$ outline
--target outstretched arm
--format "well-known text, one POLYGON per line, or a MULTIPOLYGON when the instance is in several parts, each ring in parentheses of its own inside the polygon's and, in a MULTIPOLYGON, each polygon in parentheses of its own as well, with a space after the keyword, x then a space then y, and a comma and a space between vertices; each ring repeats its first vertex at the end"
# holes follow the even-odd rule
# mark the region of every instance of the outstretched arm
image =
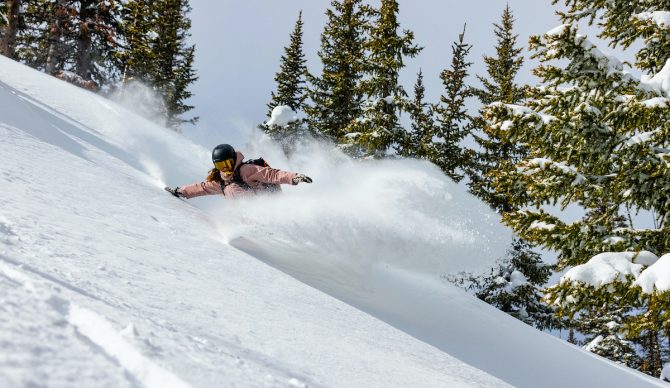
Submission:
POLYGON ((260 182, 258 183, 279 184, 290 184, 295 185, 301 182, 312 183, 311 179, 303 174, 293 173, 269 167, 263 167, 249 164, 241 166, 240 173, 246 182, 253 183, 260 182))
POLYGON ((211 195, 222 194, 221 184, 217 182, 201 182, 175 188, 174 189, 168 188, 165 189, 170 192, 174 195, 178 197, 190 198, 207 195, 211 195))

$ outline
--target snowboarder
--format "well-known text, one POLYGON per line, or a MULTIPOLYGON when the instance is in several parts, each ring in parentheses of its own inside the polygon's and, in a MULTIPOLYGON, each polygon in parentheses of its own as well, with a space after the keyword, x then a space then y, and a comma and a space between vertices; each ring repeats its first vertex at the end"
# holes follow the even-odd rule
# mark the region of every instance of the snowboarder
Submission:
POLYGON ((312 179, 303 174, 284 171, 272 168, 261 158, 254 160, 244 161, 244 155, 227 144, 219 144, 212 150, 212 160, 215 166, 209 173, 205 181, 175 188, 165 187, 165 190, 177 197, 190 198, 206 195, 222 194, 228 197, 236 197, 264 192, 281 191, 279 184, 289 184, 296 185, 303 182, 312 184, 312 179))

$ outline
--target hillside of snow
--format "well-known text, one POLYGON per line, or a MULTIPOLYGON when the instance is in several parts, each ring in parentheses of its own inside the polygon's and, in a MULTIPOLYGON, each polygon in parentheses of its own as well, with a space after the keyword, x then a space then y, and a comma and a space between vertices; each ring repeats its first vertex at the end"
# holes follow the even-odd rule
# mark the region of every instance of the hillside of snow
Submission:
POLYGON ((130 112, 115 103, 0 57, 0 364, 0 386, 208 387, 213 386, 266 387, 525 387, 625 387, 664 386, 662 382, 593 355, 520 323, 441 280, 440 275, 450 272, 485 269, 508 248, 510 235, 495 216, 432 166, 416 161, 355 162, 320 145, 310 145, 289 161, 266 139, 250 136, 249 144, 236 144, 248 157, 265 156, 274 167, 307 173, 315 183, 287 188, 278 196, 229 201, 219 196, 180 201, 161 188, 200 181, 209 167, 209 146, 199 146, 130 112))

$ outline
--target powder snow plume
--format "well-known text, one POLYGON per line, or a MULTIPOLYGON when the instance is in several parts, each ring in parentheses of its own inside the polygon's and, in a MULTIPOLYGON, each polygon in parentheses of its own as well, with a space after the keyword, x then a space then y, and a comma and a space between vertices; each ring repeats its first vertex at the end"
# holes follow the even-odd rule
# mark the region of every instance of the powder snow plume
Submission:
POLYGON ((318 265, 322 271, 349 269, 360 274, 374 264, 387 264, 404 269, 433 274, 462 271, 485 271, 504 254, 511 241, 511 233, 500 224, 499 217, 479 201, 449 179, 435 166, 426 162, 406 159, 386 160, 354 160, 328 145, 306 140, 288 160, 277 145, 262 136, 254 136, 254 140, 246 146, 245 158, 265 157, 273 167, 307 174, 315 180, 312 185, 283 186, 283 193, 233 201, 222 200, 212 211, 225 239, 233 242, 240 237, 271 246, 274 251, 288 246, 294 247, 278 265, 301 270, 318 265))

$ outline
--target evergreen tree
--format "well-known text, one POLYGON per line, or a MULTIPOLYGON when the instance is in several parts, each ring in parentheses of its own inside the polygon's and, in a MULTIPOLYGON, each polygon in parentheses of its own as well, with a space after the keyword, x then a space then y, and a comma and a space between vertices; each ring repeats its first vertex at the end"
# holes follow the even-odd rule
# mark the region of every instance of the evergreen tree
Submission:
POLYGON ((323 65, 323 70, 320 77, 308 76, 309 80, 308 94, 311 104, 305 107, 310 128, 318 134, 336 141, 343 140, 346 126, 360 115, 362 111, 362 93, 359 83, 363 76, 363 66, 365 54, 364 44, 370 16, 370 11, 368 7, 361 4, 361 0, 332 0, 331 8, 326 11, 328 21, 321 36, 321 47, 318 53, 323 65))
POLYGON ((121 79, 124 83, 131 79, 138 80, 154 88, 165 99, 161 113, 166 119, 167 126, 177 129, 183 122, 195 122, 198 118, 184 119, 182 115, 194 108, 186 103, 191 94, 188 88, 197 78, 193 69, 195 47, 186 44, 191 23, 186 15, 191 9, 187 0, 130 0, 123 2, 111 0, 22 0, 23 10, 19 19, 16 36, 16 57, 26 64, 82 86, 93 88, 112 84, 121 79))
POLYGON ((268 105, 268 118, 271 117, 272 110, 277 106, 288 106, 293 110, 297 112, 301 111, 306 97, 305 77, 307 73, 306 62, 305 56, 302 49, 303 30, 302 11, 300 12, 293 31, 290 36, 290 44, 285 49, 280 61, 280 71, 276 74, 275 79, 277 83, 277 91, 271 94, 271 101, 268 105))
MULTIPOLYGON (((268 117, 271 118, 273 110, 278 107, 288 107, 296 114, 302 111, 306 96, 305 78, 307 74, 306 62, 302 48, 303 26, 301 10, 300 12, 293 31, 290 36, 290 45, 285 48, 285 52, 280 61, 280 70, 275 77, 277 84, 277 91, 271 93, 272 99, 268 106, 268 117)), ((282 144, 284 151, 287 155, 292 152, 296 142, 308 133, 304 119, 297 119, 285 125, 269 124, 272 120, 258 126, 282 144)))
POLYGON ((21 0, 5 0, 0 8, 0 54, 11 58, 15 58, 15 51, 16 39, 18 32, 19 20, 21 4, 21 0))
POLYGON ((425 91, 425 87, 423 83, 423 72, 419 71, 414 89, 414 98, 408 105, 406 109, 409 112, 411 120, 411 131, 401 143, 402 146, 400 152, 401 155, 409 157, 426 158, 428 154, 427 146, 430 142, 431 138, 435 131, 435 123, 433 117, 432 108, 429 103, 424 102, 425 91))
POLYGON ((123 33, 123 49, 117 53, 122 67, 122 80, 124 84, 134 79, 151 86, 156 70, 156 63, 157 53, 155 49, 159 37, 157 33, 157 13, 153 8, 154 0, 130 0, 125 5, 122 11, 121 26, 123 33))
POLYGON ((51 74, 58 70, 72 70, 75 52, 72 48, 77 27, 75 22, 76 10, 75 0, 58 0, 54 2, 47 0, 22 0, 24 11, 21 16, 20 27, 16 39, 16 59, 34 68, 45 71, 51 74))
POLYGON ((501 261, 496 269, 492 270, 488 277, 481 278, 471 277, 469 289, 474 290, 477 297, 482 300, 526 323, 534 326, 541 330, 561 328, 561 323, 554 315, 553 310, 542 299, 541 287, 545 285, 551 274, 551 267, 543 263, 540 255, 532 250, 528 243, 516 238, 512 247, 508 253, 508 257, 501 261))
POLYGON ((75 38, 75 51, 74 70, 76 74, 85 80, 94 80, 100 85, 108 84, 117 80, 119 66, 115 59, 116 39, 119 32, 119 4, 113 0, 79 0, 76 20, 77 32, 75 38))
MULTIPOLYGON (((508 4, 503 12, 500 24, 494 24, 494 32, 497 38, 496 56, 484 56, 484 60, 487 70, 487 76, 477 76, 484 87, 478 89, 473 87, 472 92, 484 106, 496 102, 502 102, 508 104, 518 104, 524 99, 526 87, 518 86, 514 80, 524 61, 521 55, 522 48, 516 47, 517 35, 513 33, 514 19, 511 9, 508 4)), ((468 171, 469 180, 468 185, 471 192, 496 210, 510 211, 511 207, 507 202, 507 197, 493 191, 490 175, 491 171, 507 168, 511 168, 523 157, 527 150, 519 144, 512 144, 498 137, 487 128, 486 121, 481 115, 473 119, 473 136, 480 150, 470 152, 470 161, 468 171)))
POLYGON ((624 317, 630 314, 627 308, 612 309, 611 306, 600 306, 601 308, 590 310, 582 311, 576 322, 576 327, 582 332, 588 334, 585 340, 586 345, 583 347, 589 351, 635 369, 639 369, 642 365, 642 360, 635 349, 635 344, 631 341, 626 339, 622 332, 625 331, 624 324, 624 317))
POLYGON ((193 94, 188 90, 188 86, 197 80, 193 65, 195 50, 195 45, 187 45, 186 41, 190 34, 191 20, 186 16, 191 10, 188 0, 162 0, 154 3, 156 15, 156 34, 157 38, 153 49, 155 54, 155 73, 151 78, 153 84, 164 98, 166 110, 165 114, 167 126, 179 131, 182 123, 195 123, 198 117, 186 119, 181 116, 194 108, 186 102, 193 94))
POLYGON ((120 4, 112 0, 23 0, 25 11, 22 16, 22 25, 17 40, 17 57, 28 65, 52 74, 61 71, 76 72, 76 77, 84 81, 93 81, 100 86, 114 82, 118 77, 119 66, 115 56, 119 31, 119 22, 120 4))
POLYGON ((556 308, 559 319, 563 319, 570 328, 571 332, 576 330, 584 334, 585 349, 632 368, 648 371, 644 369, 647 364, 638 350, 644 347, 644 342, 648 340, 650 331, 645 329, 640 330, 640 326, 635 324, 641 317, 640 313, 645 317, 646 303, 639 290, 631 289, 632 276, 627 275, 618 277, 611 282, 604 285, 597 286, 570 279, 563 278, 560 283, 548 289, 545 300, 556 308))
POLYGON ((155 90, 163 99, 163 105, 156 107, 156 115, 164 117, 166 126, 179 131, 183 123, 195 123, 198 117, 187 119, 181 117, 194 107, 185 103, 192 95, 188 88, 197 78, 193 66, 195 47, 186 44, 191 23, 187 16, 191 9, 188 0, 163 0, 159 1, 131 0, 125 6, 122 19, 124 49, 116 53, 123 68, 123 84, 132 81, 139 81, 155 90))
MULTIPOLYGON (((663 4, 624 1, 566 0, 569 11, 562 15, 565 24, 539 37, 531 38, 530 45, 535 57, 543 63, 534 71, 542 80, 542 85, 534 89, 523 106, 503 103, 493 104, 484 111, 493 134, 513 144, 520 142, 529 146, 529 153, 513 168, 493 172, 493 189, 509 197, 512 210, 503 214, 503 220, 526 240, 558 252, 558 269, 582 264, 601 252, 635 252, 646 250, 659 254, 670 251, 669 206, 666 187, 670 187, 670 102, 670 92, 662 82, 670 73, 669 52, 670 36, 664 23, 656 23, 653 13, 663 4), (584 36, 577 33, 577 22, 588 17, 604 27, 601 36, 613 45, 628 48, 638 36, 644 45, 636 54, 637 70, 651 74, 638 79, 615 58, 605 55, 584 36), (558 203, 563 207, 573 204, 586 210, 582 218, 570 224, 550 214, 546 206, 558 203), (624 217, 629 212, 645 211, 656 216, 656 227, 644 229, 638 228, 632 216, 624 217)), ((661 365, 659 339, 665 334, 664 323, 667 293, 635 294, 635 286, 629 280, 596 288, 565 281, 549 290, 550 300, 573 317, 602 304, 615 313, 616 308, 628 304, 635 307, 630 316, 624 318, 627 335, 647 340, 643 342, 648 359, 643 370, 658 376, 661 365)))
MULTIPOLYGON (((493 209, 500 212, 510 212, 513 208, 508 197, 495 191, 492 186, 491 172, 506 169, 513 169, 527 151, 522 145, 508 142, 498 137, 491 131, 481 114, 473 119, 473 136, 480 149, 476 150, 468 150, 467 174, 470 179, 468 185, 471 192, 485 202, 493 209)), ((514 19, 511 9, 508 4, 503 11, 500 24, 494 24, 494 33, 497 37, 496 56, 484 56, 488 76, 477 76, 483 87, 470 89, 472 93, 484 105, 499 102, 510 104, 520 103, 525 97, 525 88, 515 84, 514 80, 523 63, 522 49, 516 47, 517 35, 513 33, 514 19)), ((500 278, 503 273, 539 273, 547 276, 530 278, 527 289, 521 288, 520 292, 510 293, 503 293, 501 298, 494 294, 494 298, 487 294, 484 300, 509 313, 513 304, 530 305, 533 312, 528 319, 540 328, 553 328, 559 326, 558 322, 551 319, 551 309, 539 299, 539 287, 543 286, 550 273, 549 267, 543 264, 538 255, 527 242, 516 238, 511 247, 511 258, 493 274, 500 278)), ((493 277, 484 279, 484 290, 488 293, 499 291, 500 287, 495 284, 493 277)))
POLYGON ((399 33, 400 26, 398 20, 399 7, 396 0, 382 0, 380 9, 376 13, 377 19, 370 29, 370 37, 365 46, 369 53, 365 70, 369 76, 361 82, 361 88, 367 98, 362 114, 362 118, 352 121, 346 129, 347 135, 346 147, 353 155, 381 157, 387 154, 391 146, 399 144, 406 136, 404 128, 400 125, 399 118, 403 106, 407 105, 407 95, 402 86, 398 83, 399 73, 404 66, 404 57, 415 57, 422 49, 413 43, 414 37, 412 32, 408 30, 399 33))
POLYGON ((426 136, 425 140, 430 142, 424 146, 427 150, 428 158, 445 172, 454 181, 459 182, 464 176, 463 172, 467 167, 467 155, 461 144, 470 132, 471 118, 467 111, 465 103, 471 93, 465 82, 468 76, 468 70, 471 65, 467 60, 467 56, 472 46, 464 42, 465 26, 463 32, 459 35, 459 39, 452 44, 452 57, 451 68, 442 71, 440 77, 445 88, 445 93, 440 98, 440 102, 433 107, 436 117, 437 124, 431 137, 426 136))
POLYGON ((65 40, 74 33, 75 27, 73 20, 73 16, 75 13, 73 2, 66 0, 59 0, 52 4, 49 14, 49 29, 47 33, 48 39, 48 50, 46 59, 45 72, 52 74, 58 70, 64 70, 67 57, 68 45, 65 40))

